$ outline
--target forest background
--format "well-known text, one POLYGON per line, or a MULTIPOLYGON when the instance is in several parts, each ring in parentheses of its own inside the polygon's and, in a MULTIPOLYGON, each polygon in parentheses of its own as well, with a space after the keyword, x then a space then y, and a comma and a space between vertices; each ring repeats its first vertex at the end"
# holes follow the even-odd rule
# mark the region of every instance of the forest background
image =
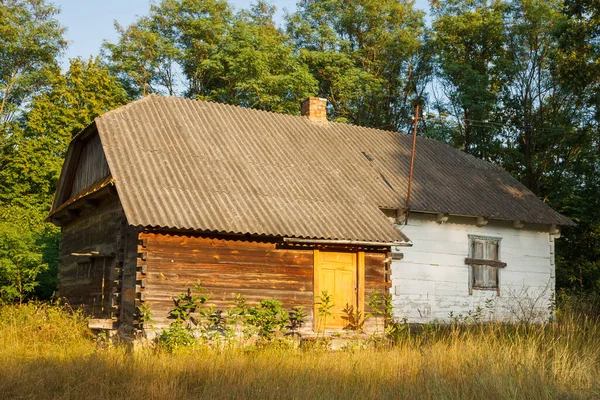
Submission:
POLYGON ((416 104, 422 106, 418 134, 438 139, 477 157, 501 165, 550 206, 577 222, 577 226, 564 229, 556 247, 557 288, 600 293, 600 0, 465 0, 431 1, 427 12, 417 9, 413 2, 397 0, 302 0, 276 24, 274 5, 260 0, 247 9, 237 10, 225 0, 158 0, 150 3, 149 12, 125 26, 115 23, 116 40, 105 41, 93 59, 74 58, 61 70, 61 58, 68 47, 65 28, 59 21, 60 10, 47 0, 0 0, 0 302, 22 302, 30 298, 51 299, 57 286, 59 228, 45 222, 70 138, 98 115, 151 93, 214 101, 289 114, 300 114, 300 100, 314 95, 328 99, 330 120, 410 134, 416 104))

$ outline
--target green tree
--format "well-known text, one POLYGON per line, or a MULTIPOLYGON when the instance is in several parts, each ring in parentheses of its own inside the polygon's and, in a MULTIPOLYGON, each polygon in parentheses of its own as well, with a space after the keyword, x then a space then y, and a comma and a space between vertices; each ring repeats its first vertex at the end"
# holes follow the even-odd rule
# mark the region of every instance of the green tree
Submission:
POLYGON ((39 283, 37 279, 39 274, 48 268, 47 264, 43 262, 42 250, 36 233, 40 230, 40 222, 35 212, 17 207, 2 207, 0 211, 0 300, 11 302, 17 300, 21 303, 31 294, 39 283))
POLYGON ((273 18, 275 8, 260 0, 249 9, 235 14, 225 1, 194 1, 164 0, 152 6, 149 17, 143 17, 127 28, 116 25, 120 38, 117 44, 104 43, 104 57, 111 69, 120 79, 131 95, 138 96, 154 92, 174 94, 177 90, 187 97, 209 100, 285 113, 298 113, 301 100, 317 92, 317 83, 305 64, 300 61, 286 35, 276 27, 273 18), (175 84, 178 80, 185 82, 182 86, 175 84))
POLYGON ((578 225, 563 232, 563 238, 557 242, 557 282, 558 286, 600 291, 600 106, 600 3, 596 0, 566 0, 562 8, 563 17, 556 20, 554 33, 558 48, 553 61, 553 76, 557 85, 570 96, 564 103, 569 106, 568 119, 570 126, 568 146, 562 140, 554 153, 555 158, 568 160, 568 168, 558 171, 556 180, 561 182, 549 196, 550 203, 560 211, 571 217, 578 225))
POLYGON ((223 73, 223 85, 214 89, 207 97, 213 100, 250 107, 285 113, 298 114, 301 101, 317 92, 317 82, 306 67, 294 53, 293 48, 286 43, 287 38, 275 25, 272 17, 276 9, 261 0, 248 11, 242 11, 235 16, 233 24, 220 49, 214 58, 221 66, 223 73))
POLYGON ((512 57, 505 44, 507 40, 505 20, 508 4, 500 0, 450 0, 445 2, 431 1, 432 19, 432 43, 435 54, 435 64, 439 82, 449 103, 447 108, 458 123, 458 129, 452 137, 452 143, 467 152, 485 159, 497 159, 501 142, 499 138, 499 125, 493 125, 488 122, 502 122, 498 111, 500 96, 507 82, 507 70, 512 64, 512 57))
POLYGON ((32 99, 29 112, 20 119, 19 129, 13 131, 0 155, 0 213, 2 224, 0 228, 0 257, 2 265, 0 269, 0 281, 3 288, 2 297, 6 300, 22 299, 36 290, 36 294, 47 298, 55 291, 58 260, 58 249, 59 233, 58 228, 44 221, 50 208, 66 150, 73 134, 81 130, 97 116, 127 102, 126 94, 116 79, 95 60, 84 61, 80 59, 73 59, 66 74, 61 74, 55 69, 55 75, 50 78, 50 89, 32 99))
POLYGON ((360 0, 347 2, 327 0, 323 1, 302 1, 297 4, 297 12, 287 16, 287 29, 302 57, 319 83, 319 96, 327 98, 331 107, 329 116, 338 121, 348 121, 355 124, 394 130, 403 130, 413 113, 411 101, 422 96, 427 80, 427 64, 424 60, 422 49, 424 29, 423 13, 413 8, 413 3, 395 0, 360 0))
POLYGON ((127 95, 117 80, 95 60, 84 61, 80 59, 71 60, 69 69, 64 75, 57 72, 51 79, 51 89, 33 99, 30 109, 23 122, 23 128, 10 137, 4 154, 0 160, 0 201, 6 204, 36 205, 41 213, 48 212, 55 190, 67 147, 73 135, 81 130, 95 118, 103 113, 126 103, 127 95))
POLYGON ((8 134, 7 127, 19 114, 23 107, 43 86, 47 81, 47 69, 56 66, 56 59, 66 47, 66 42, 63 38, 64 29, 57 20, 58 9, 42 0, 5 0, 0 3, 0 145, 8 134))
POLYGON ((171 95, 176 94, 177 84, 176 61, 180 59, 178 50, 170 39, 161 34, 160 26, 153 18, 143 17, 125 28, 115 22, 115 28, 119 35, 119 41, 115 44, 104 41, 102 52, 111 71, 116 75, 127 90, 130 97, 144 96, 150 93, 165 93, 171 95))
POLYGON ((550 159, 554 154, 556 141, 564 137, 566 130, 555 125, 564 125, 565 120, 561 118, 568 105, 563 92, 553 79, 551 65, 556 48, 552 34, 553 24, 560 16, 559 1, 520 0, 511 2, 507 15, 507 23, 506 46, 514 57, 513 65, 507 71, 508 80, 501 97, 503 107, 498 109, 504 124, 503 133, 505 140, 502 164, 535 193, 540 193, 541 179, 551 171, 560 167, 552 164, 550 159))
POLYGON ((150 15, 156 30, 165 38, 169 40, 172 46, 178 50, 178 63, 185 81, 184 96, 192 98, 205 99, 209 97, 214 89, 223 85, 223 71, 222 66, 214 57, 219 50, 230 27, 233 15, 230 5, 225 0, 163 0, 156 4, 151 6, 150 15))

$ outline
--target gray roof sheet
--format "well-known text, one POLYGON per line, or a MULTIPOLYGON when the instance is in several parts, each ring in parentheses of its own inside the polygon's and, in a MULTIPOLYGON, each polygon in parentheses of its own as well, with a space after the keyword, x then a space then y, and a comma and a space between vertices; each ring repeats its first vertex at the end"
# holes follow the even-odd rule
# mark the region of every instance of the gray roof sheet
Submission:
MULTIPOLYGON (((389 221, 379 209, 401 209, 405 203, 412 136, 345 124, 312 121, 305 117, 292 116, 208 102, 152 95, 105 114, 95 121, 113 178, 130 224, 139 226, 310 238, 382 241, 408 241, 389 221)), ((437 212, 548 224, 571 224, 569 220, 550 208, 502 169, 434 140, 418 137, 416 155, 411 210, 416 211, 437 212)))

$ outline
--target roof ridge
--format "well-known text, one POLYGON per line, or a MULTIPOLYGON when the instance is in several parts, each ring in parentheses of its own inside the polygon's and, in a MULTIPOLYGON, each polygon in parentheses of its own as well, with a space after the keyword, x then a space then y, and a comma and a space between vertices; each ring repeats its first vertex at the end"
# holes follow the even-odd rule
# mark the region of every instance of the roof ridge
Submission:
POLYGON ((126 104, 118 107, 114 109, 108 111, 96 117, 94 121, 107 117, 113 114, 119 114, 124 112, 135 105, 138 105, 145 102, 148 102, 156 98, 164 97, 155 93, 151 93, 147 95, 126 104))

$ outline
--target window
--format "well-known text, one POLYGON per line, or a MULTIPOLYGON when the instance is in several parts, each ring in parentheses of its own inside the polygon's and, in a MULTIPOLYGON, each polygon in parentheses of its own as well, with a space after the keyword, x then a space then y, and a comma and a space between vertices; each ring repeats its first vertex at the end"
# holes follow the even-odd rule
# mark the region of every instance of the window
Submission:
POLYGON ((469 236, 469 256, 464 262, 470 266, 470 275, 469 290, 471 295, 473 290, 495 290, 499 293, 499 269, 503 268, 507 265, 500 261, 500 239, 487 237, 469 236))

